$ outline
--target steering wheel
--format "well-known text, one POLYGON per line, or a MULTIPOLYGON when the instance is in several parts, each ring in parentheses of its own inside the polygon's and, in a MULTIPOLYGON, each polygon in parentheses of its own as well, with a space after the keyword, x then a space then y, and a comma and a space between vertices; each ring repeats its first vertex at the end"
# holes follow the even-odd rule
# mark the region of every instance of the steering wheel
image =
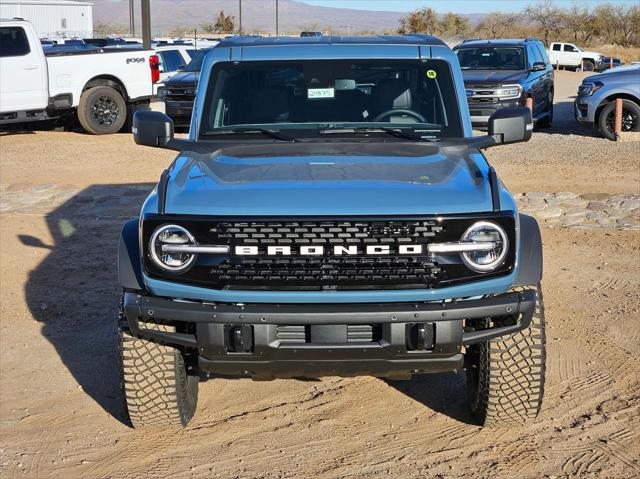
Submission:
POLYGON ((419 113, 409 109, 391 109, 381 113, 375 117, 374 122, 380 122, 390 116, 398 114, 402 114, 410 116, 422 123, 426 123, 426 118, 419 113))

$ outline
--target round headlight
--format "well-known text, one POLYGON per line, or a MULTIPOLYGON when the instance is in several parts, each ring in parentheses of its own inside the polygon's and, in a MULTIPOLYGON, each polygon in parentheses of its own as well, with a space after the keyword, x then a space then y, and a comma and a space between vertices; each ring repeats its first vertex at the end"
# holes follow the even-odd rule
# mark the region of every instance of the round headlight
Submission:
POLYGON ((461 257, 466 266, 475 271, 482 272, 488 272, 496 269, 503 263, 508 251, 508 238, 503 228, 493 222, 481 221, 473 224, 463 235, 462 241, 467 242, 490 242, 495 245, 492 249, 477 251, 473 251, 461 253, 461 257))
POLYGON ((150 241, 150 255, 154 262, 163 269, 173 272, 181 272, 190 266, 196 258, 195 254, 179 250, 181 246, 195 245, 195 241, 193 237, 185 228, 175 225, 165 225, 158 228, 153 234, 150 241))

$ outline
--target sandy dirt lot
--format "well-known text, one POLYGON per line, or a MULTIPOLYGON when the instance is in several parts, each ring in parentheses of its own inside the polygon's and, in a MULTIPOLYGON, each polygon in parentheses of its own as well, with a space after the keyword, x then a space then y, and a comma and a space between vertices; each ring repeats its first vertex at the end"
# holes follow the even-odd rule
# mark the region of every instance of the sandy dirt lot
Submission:
MULTIPOLYGON (((173 154, 134 146, 129 135, 94 137, 75 133, 41 132, 0 136, 0 193, 5 205, 0 218, 0 477, 84 477, 88 478, 193 477, 328 478, 395 477, 640 477, 640 235, 637 231, 544 229, 545 263, 544 287, 548 330, 548 369, 543 408, 538 422, 519 428, 480 428, 472 424, 466 411, 464 373, 437 374, 400 382, 366 378, 328 378, 318 381, 279 380, 270 382, 217 379, 201 383, 198 413, 186 429, 135 430, 128 427, 119 392, 115 322, 119 290, 116 280, 116 244, 121 223, 135 215, 140 204, 173 154)), ((637 144, 617 144, 589 136, 589 132, 573 126, 569 105, 582 75, 560 71, 556 95, 558 124, 549 132, 535 134, 530 143, 494 149, 487 153, 504 182, 515 192, 640 193, 640 163, 637 144)))

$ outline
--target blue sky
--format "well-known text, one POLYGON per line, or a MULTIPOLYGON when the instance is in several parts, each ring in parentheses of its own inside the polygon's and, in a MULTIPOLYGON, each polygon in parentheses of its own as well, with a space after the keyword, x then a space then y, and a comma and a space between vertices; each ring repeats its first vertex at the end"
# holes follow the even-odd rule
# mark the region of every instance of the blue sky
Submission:
MULTIPOLYGON (((472 13, 485 13, 495 11, 521 11, 534 0, 441 0, 437 1, 431 0, 298 0, 306 3, 315 5, 345 8, 350 8, 366 10, 377 10, 407 12, 423 7, 430 7, 439 12, 472 13)), ((576 3, 581 6, 588 5, 592 7, 600 3, 611 3, 629 5, 637 5, 639 0, 553 0, 558 6, 569 7, 576 3)))

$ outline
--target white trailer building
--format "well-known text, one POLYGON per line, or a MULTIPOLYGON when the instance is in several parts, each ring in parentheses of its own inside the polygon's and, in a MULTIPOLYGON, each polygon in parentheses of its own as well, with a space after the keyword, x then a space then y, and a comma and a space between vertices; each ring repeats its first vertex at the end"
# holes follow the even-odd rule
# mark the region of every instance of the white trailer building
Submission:
POLYGON ((69 38, 78 37, 83 38, 92 37, 93 32, 92 3, 88 2, 68 0, 0 0, 0 18, 22 18, 31 22, 41 38, 69 38))

